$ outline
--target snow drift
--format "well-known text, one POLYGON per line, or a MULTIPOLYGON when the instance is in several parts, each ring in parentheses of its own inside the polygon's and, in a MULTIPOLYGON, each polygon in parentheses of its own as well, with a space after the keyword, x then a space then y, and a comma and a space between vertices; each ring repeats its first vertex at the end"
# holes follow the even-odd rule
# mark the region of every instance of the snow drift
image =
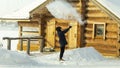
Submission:
MULTIPOLYGON (((66 64, 75 65, 83 65, 84 63, 88 64, 87 63, 97 62, 95 61, 99 62, 97 61, 103 61, 105 58, 98 52, 92 47, 87 47, 83 48, 79 48, 71 50, 66 50, 64 54, 63 59, 67 60, 65 62, 66 64)), ((59 66, 59 61, 58 63, 59 59, 59 53, 54 53, 56 54, 45 55, 47 56, 37 57, 41 60, 38 60, 44 62, 42 63, 54 64, 58 64, 59 66), (51 63, 48 62, 49 60, 50 62, 51 63)))
POLYGON ((19 64, 24 65, 30 65, 28 64, 33 65, 34 64, 35 66, 36 62, 32 60, 31 60, 29 56, 24 54, 13 51, 11 51, 0 48, 0 66, 1 64, 10 65, 14 65, 18 64, 21 65, 19 64))
MULTIPOLYGON (((0 65, 5 65, 3 64, 8 65, 25 65, 23 66, 30 65, 34 66, 38 65, 36 66, 43 65, 41 66, 46 65, 54 65, 54 64, 58 65, 60 64, 59 59, 59 53, 57 53, 45 55, 42 54, 41 56, 39 53, 39 56, 34 56, 36 57, 30 58, 33 56, 28 56, 27 54, 21 53, 15 51, 11 51, 0 48, 0 65)), ((71 50, 66 50, 63 58, 67 61, 64 62, 68 65, 83 65, 83 63, 87 63, 102 61, 105 59, 103 56, 92 47, 86 47, 84 48, 79 48, 71 50)))
POLYGON ((0 48, 0 67, 5 68, 11 68, 9 67, 14 68, 52 68, 50 67, 55 68, 74 68, 74 67, 78 68, 82 67, 80 68, 86 68, 90 67, 95 68, 101 68, 101 67, 108 68, 108 67, 111 68, 119 68, 120 66, 120 61, 118 60, 109 60, 105 58, 98 52, 92 47, 87 47, 83 48, 79 48, 70 50, 66 50, 64 55, 64 59, 67 60, 63 62, 59 62, 58 57, 59 59, 59 55, 58 51, 57 53, 45 55, 41 53, 39 53, 35 55, 34 54, 31 56, 26 55, 28 54, 12 51, 10 51, 0 48), (99 65, 100 67, 98 67, 99 65))
POLYGON ((78 48, 71 51, 72 50, 67 51, 65 56, 68 56, 64 58, 66 58, 66 59, 70 60, 74 61, 72 60, 77 61, 87 61, 85 62, 92 61, 99 61, 104 60, 104 57, 96 50, 92 47, 86 47, 82 48, 78 48))

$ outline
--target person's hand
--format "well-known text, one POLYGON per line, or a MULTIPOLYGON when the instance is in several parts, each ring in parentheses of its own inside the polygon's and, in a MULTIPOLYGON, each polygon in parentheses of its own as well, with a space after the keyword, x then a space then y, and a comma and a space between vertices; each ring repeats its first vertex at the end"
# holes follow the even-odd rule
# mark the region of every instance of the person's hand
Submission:
POLYGON ((72 28, 72 26, 69 26, 69 28, 72 28))

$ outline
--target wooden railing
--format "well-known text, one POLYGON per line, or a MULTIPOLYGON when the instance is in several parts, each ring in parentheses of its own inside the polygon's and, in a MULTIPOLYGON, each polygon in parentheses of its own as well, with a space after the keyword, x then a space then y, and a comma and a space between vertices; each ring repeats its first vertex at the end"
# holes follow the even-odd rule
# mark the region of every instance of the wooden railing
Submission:
POLYGON ((11 50, 11 40, 20 40, 20 49, 22 52, 23 48, 23 40, 27 40, 27 54, 30 54, 30 41, 33 39, 40 39, 41 43, 40 41, 40 52, 43 52, 44 42, 44 40, 42 36, 37 36, 39 37, 34 36, 36 37, 3 37, 3 40, 7 40, 7 49, 10 50, 11 50))

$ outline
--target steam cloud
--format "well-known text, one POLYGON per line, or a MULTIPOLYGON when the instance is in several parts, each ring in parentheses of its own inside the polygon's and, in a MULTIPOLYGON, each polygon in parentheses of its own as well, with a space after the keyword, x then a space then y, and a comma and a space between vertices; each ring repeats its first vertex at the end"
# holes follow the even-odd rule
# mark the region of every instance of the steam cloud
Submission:
POLYGON ((80 24, 84 24, 84 23, 81 19, 81 15, 77 13, 76 9, 74 7, 73 8, 71 4, 63 0, 56 0, 50 3, 46 6, 49 12, 56 18, 62 19, 73 20, 77 20, 80 24))

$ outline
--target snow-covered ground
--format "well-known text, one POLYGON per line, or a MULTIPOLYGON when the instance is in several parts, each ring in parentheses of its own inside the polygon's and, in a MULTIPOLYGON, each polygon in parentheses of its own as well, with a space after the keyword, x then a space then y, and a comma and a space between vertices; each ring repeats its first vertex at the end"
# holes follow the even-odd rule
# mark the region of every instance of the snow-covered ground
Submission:
POLYGON ((8 23, 3 23, 5 24, 0 24, 0 36, 1 40, 0 41, 3 46, 3 48, 1 45, 0 50, 0 68, 120 68, 120 59, 118 58, 106 58, 103 56, 92 47, 79 48, 70 50, 66 50, 64 54, 64 57, 62 57, 66 60, 64 62, 60 62, 59 59, 59 52, 53 52, 49 54, 37 52, 31 52, 31 55, 27 55, 26 52, 22 51, 17 51, 16 49, 16 45, 18 41, 13 41, 12 44, 12 50, 10 51, 6 49, 6 41, 1 39, 3 38, 1 37, 8 36, 18 36, 18 29, 17 25, 12 25, 14 24, 10 25, 10 23, 8 26, 8 23))
POLYGON ((83 48, 79 48, 70 50, 66 50, 65 55, 64 53, 64 57, 65 61, 63 62, 61 62, 58 60, 59 56, 59 52, 55 52, 50 54, 46 54, 37 52, 37 53, 32 52, 31 55, 32 56, 27 55, 25 52, 11 51, 5 50, 7 49, 0 48, 0 68, 10 68, 8 67, 15 68, 75 68, 73 67, 78 68, 88 68, 90 67, 99 68, 103 67, 101 68, 119 68, 120 66, 120 60, 118 59, 111 59, 105 58, 92 47, 87 47, 83 48))

